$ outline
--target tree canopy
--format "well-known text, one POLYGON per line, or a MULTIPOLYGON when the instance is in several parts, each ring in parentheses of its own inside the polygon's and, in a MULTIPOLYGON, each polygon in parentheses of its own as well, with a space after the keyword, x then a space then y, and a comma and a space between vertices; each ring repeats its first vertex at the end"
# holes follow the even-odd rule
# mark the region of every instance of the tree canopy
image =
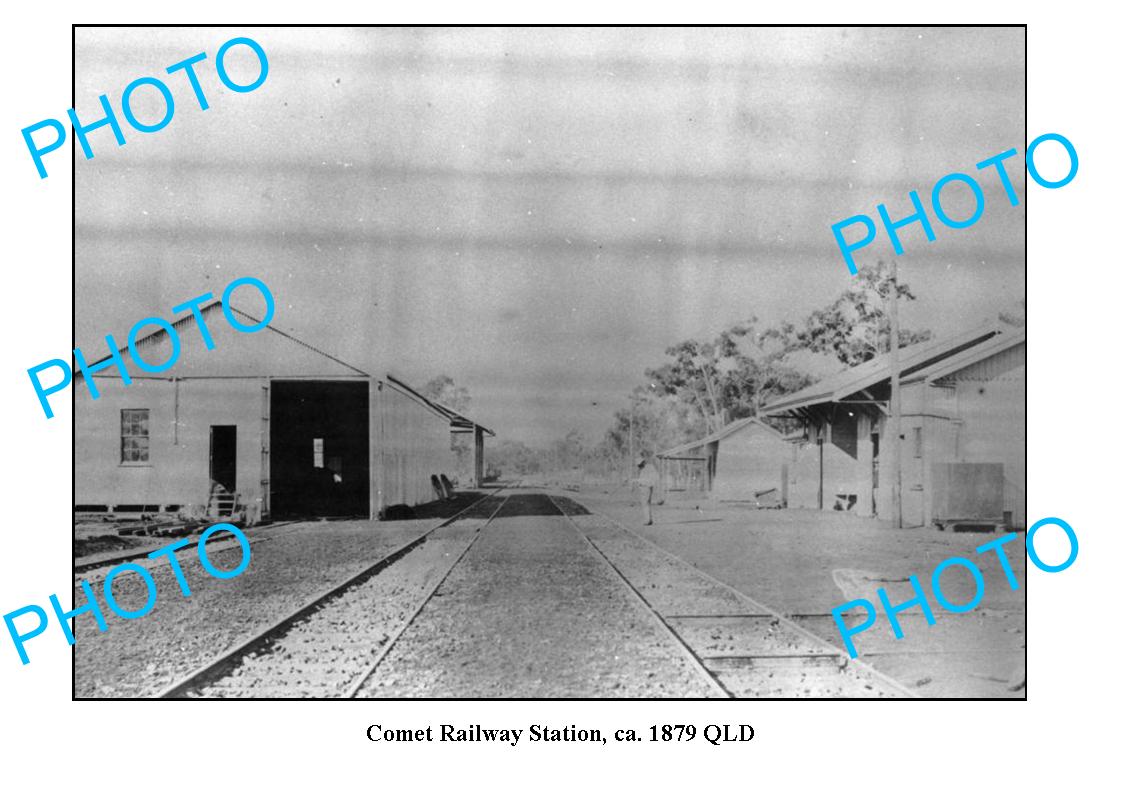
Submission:
MULTIPOLYGON (((778 398, 801 389, 817 380, 800 361, 801 355, 817 354, 844 367, 858 365, 889 349, 889 295, 894 288, 890 267, 881 262, 875 267, 863 266, 840 297, 796 322, 786 321, 764 328, 754 315, 723 330, 712 340, 686 340, 667 348, 664 362, 646 370, 647 384, 632 391, 632 407, 618 411, 603 443, 619 457, 628 451, 630 439, 636 451, 647 454, 714 432, 734 420, 758 414, 761 407, 778 398)), ((902 329, 899 337, 902 347, 929 339, 930 331, 902 329)), ((916 298, 909 286, 898 281, 895 288, 900 301, 912 301, 916 298)))
POLYGON ((470 407, 471 401, 467 388, 457 386, 452 377, 443 374, 433 378, 420 388, 419 392, 425 397, 438 402, 460 413, 467 413, 470 407))

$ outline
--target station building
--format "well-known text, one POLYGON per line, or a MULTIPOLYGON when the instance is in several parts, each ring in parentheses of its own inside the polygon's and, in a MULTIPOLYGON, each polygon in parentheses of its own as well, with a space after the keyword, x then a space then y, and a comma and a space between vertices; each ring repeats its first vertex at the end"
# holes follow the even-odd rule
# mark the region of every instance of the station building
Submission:
MULTIPOLYGON (((901 512, 904 526, 939 525, 956 520, 993 520, 1024 529, 1026 521, 1026 342, 1024 330, 999 324, 947 339, 910 345, 899 350, 901 393, 901 512)), ((890 381, 889 355, 885 354, 764 406, 761 414, 799 419, 804 430, 794 438, 787 488, 789 506, 845 510, 891 520, 891 450, 887 439, 890 381)))
MULTIPOLYGON (((173 322, 182 349, 174 367, 157 375, 129 367, 130 384, 125 385, 115 365, 94 373, 90 386, 75 374, 75 511, 124 514, 165 512, 207 517, 240 516, 249 524, 274 519, 308 516, 382 516, 389 506, 414 506, 440 497, 440 476, 456 472, 450 434, 472 434, 477 485, 483 480, 483 438, 493 433, 453 410, 427 399, 394 375, 371 375, 270 325, 250 334, 233 329, 222 316, 222 304, 217 300, 199 309, 215 345, 208 351, 193 314, 173 322), (94 387, 100 396, 94 401, 89 393, 94 387)), ((137 355, 154 364, 168 361, 174 353, 171 337, 161 328, 135 341, 137 355)), ((248 327, 261 322, 229 305, 226 309, 248 327)), ((119 352, 128 365, 129 349, 119 352)))

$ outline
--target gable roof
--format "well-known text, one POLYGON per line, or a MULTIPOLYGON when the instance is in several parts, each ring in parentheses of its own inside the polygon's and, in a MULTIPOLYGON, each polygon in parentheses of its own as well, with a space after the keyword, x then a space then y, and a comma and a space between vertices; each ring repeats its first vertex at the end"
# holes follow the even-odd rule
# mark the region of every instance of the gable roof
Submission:
POLYGON ((754 416, 750 416, 732 422, 707 436, 697 440, 685 443, 655 454, 659 458, 670 458, 682 453, 701 447, 710 443, 722 440, 750 426, 758 426, 779 440, 783 440, 783 435, 778 431, 754 416))
MULTIPOLYGON (((200 334, 184 334, 192 327, 198 327, 194 312, 170 322, 179 339, 181 348, 175 367, 163 373, 153 375, 130 367, 130 377, 134 379, 152 378, 263 377, 370 378, 370 374, 287 333, 270 324, 255 332, 242 332, 232 328, 225 318, 210 320, 223 310, 221 300, 216 299, 198 309, 215 343, 214 349, 206 349, 200 334)), ((149 362, 165 362, 173 355, 168 331, 157 327, 135 340, 135 349, 149 362)), ((260 325, 259 319, 229 304, 226 310, 247 325, 260 325)), ((115 367, 94 374, 98 378, 120 378, 115 367)), ((126 345, 118 350, 123 359, 132 357, 126 345)), ((106 356, 92 363, 91 367, 107 362, 111 357, 106 356)))
MULTIPOLYGON (((837 402, 890 379, 890 355, 886 353, 820 381, 804 389, 778 399, 761 409, 761 414, 776 415, 817 404, 837 402)), ((902 381, 914 381, 933 371, 936 365, 954 358, 958 361, 971 358, 971 352, 987 342, 999 337, 1005 340, 1018 335, 1005 326, 989 325, 949 338, 910 345, 899 350, 899 362, 902 381)), ((1024 341, 1024 331, 1020 336, 1024 341)))
MULTIPOLYGON (((198 323, 193 312, 170 323, 180 342, 180 354, 173 368, 158 374, 150 374, 135 368, 129 368, 131 379, 197 379, 218 378, 371 379, 370 374, 270 324, 254 332, 242 332, 235 329, 223 318, 210 322, 213 315, 222 311, 221 299, 216 299, 198 309, 214 341, 213 349, 207 349, 200 333, 184 334, 198 323)), ((459 412, 425 397, 407 383, 388 373, 379 380, 389 383, 456 429, 472 430, 479 425, 459 412)), ((152 331, 138 338, 133 345, 147 362, 160 363, 168 361, 173 353, 168 331, 156 326, 152 331)), ((246 325, 261 325, 261 320, 229 304, 226 310, 246 325)), ((94 374, 94 378, 121 379, 116 367, 109 367, 94 374)), ((89 364, 91 368, 107 363, 111 358, 107 355, 89 364)), ((123 360, 132 357, 126 345, 118 350, 123 360)), ((496 436, 492 430, 479 426, 487 435, 496 436)), ((75 380, 85 377, 76 368, 75 380)))
POLYGON ((1026 333, 1023 329, 1001 334, 973 347, 932 365, 911 375, 906 379, 902 379, 903 384, 922 380, 929 383, 951 376, 984 360, 1024 344, 1026 340, 1026 333))
POLYGON ((410 393, 416 399, 424 402, 435 412, 448 420, 453 429, 473 430, 477 426, 488 435, 494 437, 495 433, 491 430, 477 423, 464 415, 437 401, 426 397, 404 382, 391 374, 387 374, 386 380, 410 393))

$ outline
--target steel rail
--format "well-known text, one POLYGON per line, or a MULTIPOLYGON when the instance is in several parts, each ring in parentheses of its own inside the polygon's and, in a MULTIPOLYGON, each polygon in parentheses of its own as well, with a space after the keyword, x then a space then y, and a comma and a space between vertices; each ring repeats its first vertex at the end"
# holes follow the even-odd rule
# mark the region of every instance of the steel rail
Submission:
POLYGON ((316 613, 334 598, 373 577, 422 543, 426 538, 439 529, 448 525, 484 502, 495 497, 504 487, 477 500, 456 514, 442 521, 399 546, 346 580, 313 598, 297 609, 271 625, 229 648, 212 660, 183 677, 158 695, 158 699, 182 699, 190 697, 190 692, 201 688, 225 676, 235 669, 248 654, 268 646, 298 622, 316 613))
POLYGON ((599 559, 603 561, 611 571, 616 574, 634 600, 654 619, 655 623, 681 652, 718 698, 730 699, 735 697, 705 665, 702 660, 620 570, 591 540, 588 536, 557 503, 552 496, 547 494, 551 502, 565 518, 599 559))
MULTIPOLYGON (((92 571, 103 568, 111 568, 121 563, 144 560, 148 558, 149 554, 163 548, 157 547, 133 550, 117 556, 94 561, 75 561, 73 565, 73 575, 92 571)), ((262 534, 253 537, 247 536, 248 545, 255 545, 285 536, 300 530, 291 528, 281 532, 264 535, 264 532, 300 523, 295 520, 258 527, 262 534)), ((185 538, 198 537, 210 526, 202 526, 196 530, 177 537, 165 537, 170 544, 185 538)), ((231 544, 225 547, 213 549, 217 553, 227 549, 235 549, 239 545, 231 544)))
MULTIPOLYGON (((846 651, 797 624, 785 616, 727 583, 718 579, 686 560, 646 538, 604 513, 584 507, 589 514, 600 517, 662 554, 692 570, 714 585, 728 590, 755 608, 757 612, 771 618, 811 643, 828 648, 831 652, 814 656, 835 657, 844 663, 842 669, 850 668, 861 671, 882 685, 904 697, 917 699, 921 696, 901 683, 860 660, 851 659, 846 651)), ((748 654, 734 657, 746 659, 757 657, 762 659, 774 657, 763 653, 759 655, 748 654)), ((703 657, 695 656, 701 664, 703 657)))
POLYGON ((345 697, 350 699, 355 697, 394 647, 399 639, 422 611, 441 586, 479 538, 486 527, 506 504, 511 496, 507 496, 499 506, 476 531, 466 547, 453 561, 425 594, 411 613, 401 624, 395 632, 379 650, 374 659, 346 692, 345 697))

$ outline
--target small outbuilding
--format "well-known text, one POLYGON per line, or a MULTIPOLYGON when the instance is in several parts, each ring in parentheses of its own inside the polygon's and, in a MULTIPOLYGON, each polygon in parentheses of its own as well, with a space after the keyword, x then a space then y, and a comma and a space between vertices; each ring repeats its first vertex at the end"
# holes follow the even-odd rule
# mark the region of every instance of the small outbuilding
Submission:
POLYGON ((709 436, 657 453, 663 489, 697 489, 718 500, 755 502, 761 505, 784 506, 787 468, 791 458, 791 446, 778 431, 755 417, 738 419, 709 436))

